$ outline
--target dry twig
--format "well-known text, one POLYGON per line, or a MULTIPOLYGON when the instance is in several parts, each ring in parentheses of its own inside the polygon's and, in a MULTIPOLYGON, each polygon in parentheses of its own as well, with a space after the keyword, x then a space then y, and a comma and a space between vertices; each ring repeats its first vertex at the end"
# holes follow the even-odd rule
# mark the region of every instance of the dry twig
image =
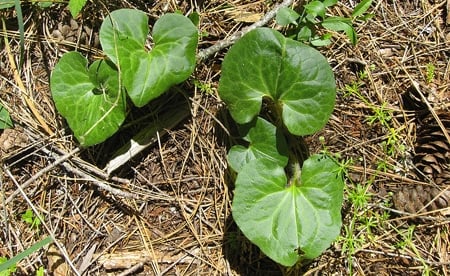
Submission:
POLYGON ((206 49, 199 51, 197 57, 198 61, 202 61, 208 58, 215 53, 233 44, 240 38, 247 33, 259 27, 266 25, 271 19, 275 17, 277 13, 280 8, 290 6, 295 1, 291 0, 285 0, 276 6, 271 10, 264 15, 260 20, 245 28, 241 30, 236 32, 230 36, 224 39, 219 41, 210 47, 206 49))
MULTIPOLYGON (((54 162, 41 170, 35 174, 30 178, 22 184, 20 186, 22 190, 29 186, 29 185, 33 183, 42 176, 72 156, 78 152, 79 152, 79 148, 78 148, 68 153, 63 156, 58 156, 54 162)), ((15 196, 17 196, 20 192, 20 190, 17 190, 11 194, 5 201, 5 204, 7 204, 13 200, 15 196)))

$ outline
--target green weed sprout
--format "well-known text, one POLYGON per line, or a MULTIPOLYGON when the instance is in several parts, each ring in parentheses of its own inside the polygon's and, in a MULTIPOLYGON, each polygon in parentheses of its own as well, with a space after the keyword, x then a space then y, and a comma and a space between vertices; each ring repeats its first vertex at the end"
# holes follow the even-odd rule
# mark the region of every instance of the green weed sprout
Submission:
POLYGON ((49 236, 44 239, 36 243, 27 249, 8 260, 0 258, 0 274, 0 275, 4 276, 1 273, 5 273, 5 276, 15 271, 15 267, 18 262, 27 257, 48 244, 52 242, 52 238, 49 236))
POLYGON ((284 26, 292 26, 288 33, 295 39, 304 42, 308 42, 315 46, 325 46, 331 43, 331 39, 332 35, 329 33, 319 35, 319 30, 324 29, 330 31, 344 32, 353 45, 356 45, 357 41, 357 35, 353 27, 354 21, 365 21, 372 17, 372 14, 365 14, 372 2, 372 0, 363 0, 355 7, 350 18, 334 16, 328 16, 326 13, 327 8, 331 7, 336 4, 339 0, 313 0, 304 5, 300 14, 296 11, 290 8, 281 8, 277 14, 276 17, 277 24, 284 26))

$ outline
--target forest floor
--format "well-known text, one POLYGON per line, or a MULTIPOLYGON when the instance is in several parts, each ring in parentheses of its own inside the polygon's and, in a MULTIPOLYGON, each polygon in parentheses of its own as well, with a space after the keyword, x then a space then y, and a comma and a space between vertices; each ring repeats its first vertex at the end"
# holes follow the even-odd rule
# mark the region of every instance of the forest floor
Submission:
MULTIPOLYGON (((10 259, 52 233, 58 241, 31 254, 17 264, 16 275, 32 275, 41 267, 53 275, 406 275, 450 275, 450 177, 448 172, 450 161, 450 1, 436 0, 374 1, 369 11, 375 15, 366 22, 354 22, 359 42, 353 46, 343 33, 333 33, 332 45, 317 48, 327 58, 335 73, 337 88, 336 107, 328 123, 319 133, 306 137, 311 154, 325 150, 338 156, 347 168, 342 214, 343 224, 340 237, 318 258, 289 269, 280 266, 266 257, 242 235, 232 218, 233 181, 227 167, 226 154, 230 144, 229 130, 230 120, 217 93, 220 68, 226 49, 215 53, 197 65, 196 71, 186 82, 174 88, 170 98, 164 97, 145 107, 131 111, 121 131, 100 145, 82 149, 54 107, 49 85, 51 71, 64 52, 77 50, 92 61, 102 55, 98 40, 98 31, 103 18, 111 11, 120 8, 133 8, 147 12, 152 25, 161 14, 176 11, 189 15, 196 11, 200 16, 200 49, 204 49, 254 23, 276 5, 276 1, 256 0, 168 1, 88 1, 78 17, 73 19, 64 3, 41 9, 37 5, 23 4, 25 31, 23 67, 16 76, 10 57, 18 64, 21 50, 15 9, 0 10, 6 24, 0 31, 0 100, 14 121, 14 128, 2 131, 0 141, 2 167, 0 182, 0 256, 10 259), (180 89, 188 98, 190 114, 174 127, 162 130, 149 147, 108 176, 103 169, 117 150, 141 129, 163 116, 168 116, 178 107, 180 89), (27 210, 36 210, 42 218, 37 225, 23 217, 27 210), (101 184, 126 192, 130 197, 102 189, 101 184)), ((340 1, 327 12, 337 16, 350 16, 357 1, 340 1)), ((282 31, 273 19, 266 25, 282 31)))

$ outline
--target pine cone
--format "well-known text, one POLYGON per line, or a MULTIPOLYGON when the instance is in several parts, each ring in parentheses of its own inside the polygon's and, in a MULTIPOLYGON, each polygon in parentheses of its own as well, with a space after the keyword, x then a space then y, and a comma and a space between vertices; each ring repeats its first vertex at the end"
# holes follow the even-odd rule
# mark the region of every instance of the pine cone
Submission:
MULTIPOLYGON (((393 199, 394 207, 399 210, 414 213, 421 211, 432 211, 445 208, 450 207, 450 144, 432 114, 428 114, 421 122, 417 135, 415 150, 416 154, 413 160, 415 165, 420 172, 417 178, 427 182, 431 179, 437 185, 433 186, 413 185, 406 186, 397 191, 393 199)), ((438 116, 444 126, 447 133, 450 133, 450 112, 439 112, 438 116)))
POLYGON ((448 170, 437 175, 434 181, 439 187, 443 187, 450 186, 450 171, 448 170))
MULTIPOLYGON (((444 176, 443 173, 448 172, 450 163, 450 145, 445 136, 442 130, 439 126, 434 117, 430 113, 423 121, 417 133, 414 162, 419 171, 431 179, 435 180, 438 175, 444 176)), ((446 129, 447 133, 450 133, 450 113, 446 112, 440 112, 438 116, 446 129)))
POLYGON ((401 96, 403 107, 406 110, 414 111, 419 112, 427 111, 427 106, 423 100, 422 99, 419 92, 417 90, 412 84, 401 96))
POLYGON ((405 211, 411 213, 421 212, 428 211, 432 211, 445 208, 449 206, 450 202, 450 190, 441 191, 440 189, 430 186, 416 185, 414 186, 406 186, 397 192, 395 197, 393 199, 394 205, 398 210, 405 211), (424 207, 427 205, 426 209, 424 207))

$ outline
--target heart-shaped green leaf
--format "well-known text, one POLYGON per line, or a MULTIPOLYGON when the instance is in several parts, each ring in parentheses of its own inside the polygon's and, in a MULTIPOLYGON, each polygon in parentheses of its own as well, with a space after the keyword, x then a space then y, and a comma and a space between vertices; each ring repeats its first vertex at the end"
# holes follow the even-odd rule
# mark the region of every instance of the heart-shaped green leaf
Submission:
POLYGON ((88 68, 87 66, 88 62, 82 55, 76 52, 69 52, 62 56, 52 72, 51 81, 51 87, 52 95, 57 109, 67 121, 81 145, 88 146, 102 142, 116 132, 125 119, 126 105, 124 94, 119 87, 119 82, 118 73, 114 65, 107 61, 100 60, 95 62, 88 68))
POLYGON ((263 97, 273 101, 277 113, 282 113, 283 122, 291 133, 297 135, 306 135, 314 133, 323 127, 328 120, 334 106, 336 89, 334 75, 326 59, 316 50, 299 42, 285 37, 277 31, 266 28, 259 28, 248 33, 233 45, 226 55, 222 65, 222 73, 219 86, 219 92, 221 97, 226 103, 234 120, 241 124, 250 122, 260 111, 263 97))
POLYGON ((241 145, 235 145, 229 150, 228 157, 228 161, 231 168, 237 172, 239 172, 244 165, 252 160, 262 158, 269 159, 276 165, 283 167, 287 166, 288 158, 288 152, 286 140, 282 134, 277 130, 275 126, 258 116, 255 120, 247 124, 240 126, 241 135, 245 141, 249 142, 248 148, 241 145))
POLYGON ((335 239, 339 235, 341 226, 341 216, 340 211, 343 198, 343 181, 338 172, 338 165, 330 158, 320 155, 313 155, 304 162, 300 179, 292 179, 288 182, 283 167, 275 166, 271 160, 265 159, 255 159, 244 166, 238 175, 236 181, 235 195, 233 201, 233 217, 239 227, 248 239, 258 246, 265 254, 275 261, 286 266, 291 266, 301 259, 312 259, 320 255, 335 239))
POLYGON ((105 18, 101 26, 99 36, 103 51, 115 64, 120 66, 121 70, 128 70, 121 64, 123 59, 127 59, 126 63, 130 63, 131 54, 135 51, 143 49, 145 43, 149 32, 148 18, 144 12, 138 10, 126 9, 121 9, 112 12, 105 18), (120 56, 120 63, 118 57, 118 56, 120 56))
POLYGON ((195 56, 198 38, 198 31, 192 22, 185 16, 178 14, 167 14, 158 19, 153 28, 152 35, 154 45, 151 51, 147 52, 145 44, 148 33, 147 17, 144 12, 128 9, 122 9, 113 12, 104 20, 100 32, 100 39, 104 51, 108 56, 121 70, 121 75, 128 94, 135 105, 141 107, 160 95, 172 86, 186 80, 195 68, 195 56))

